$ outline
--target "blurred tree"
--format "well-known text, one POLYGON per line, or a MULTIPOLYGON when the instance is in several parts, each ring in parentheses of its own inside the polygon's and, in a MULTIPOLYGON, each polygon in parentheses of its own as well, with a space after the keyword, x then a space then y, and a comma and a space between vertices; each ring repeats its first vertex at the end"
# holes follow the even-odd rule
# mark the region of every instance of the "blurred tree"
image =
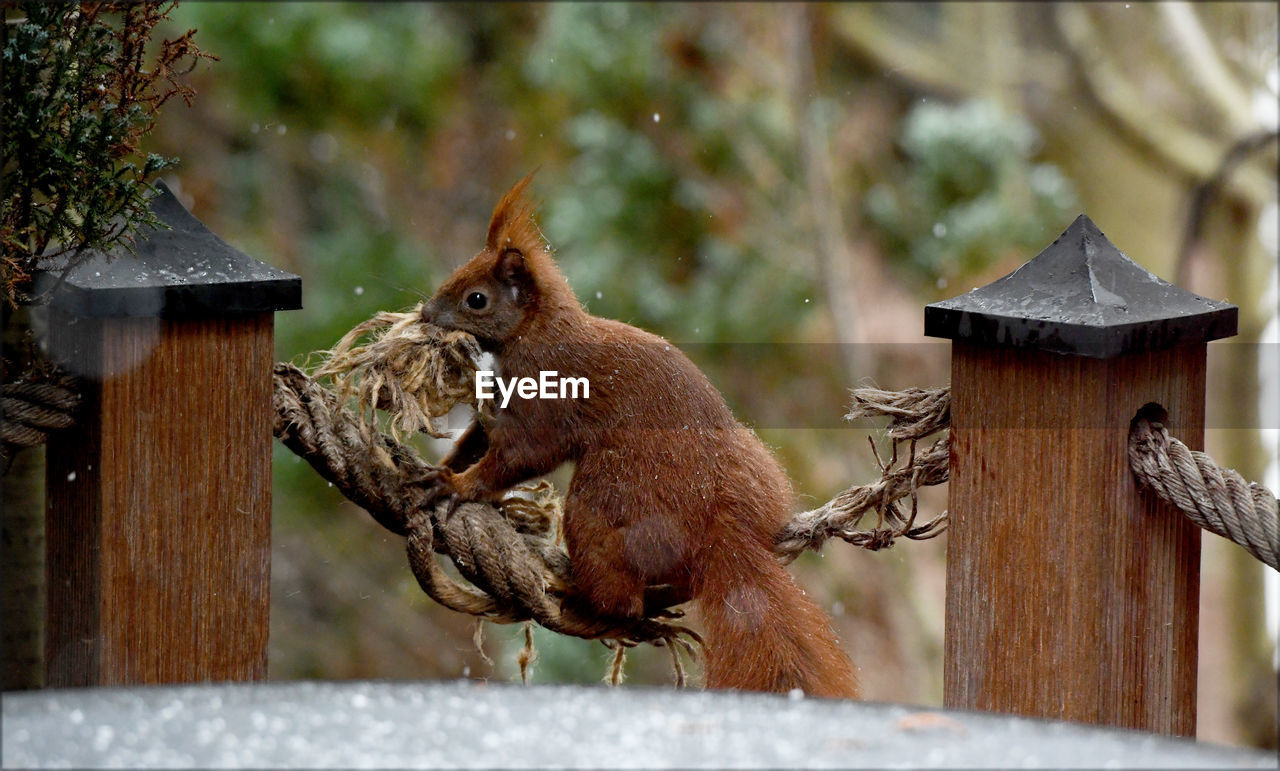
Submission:
MULTIPOLYGON (((788 258, 778 244, 787 233, 771 232, 778 219, 756 224, 722 221, 745 172, 733 154, 746 142, 782 148, 785 127, 762 120, 770 102, 736 102, 707 87, 701 71, 731 66, 724 45, 712 40, 707 17, 694 9, 673 10, 655 6, 567 4, 553 5, 524 67, 534 87, 555 94, 567 119, 560 133, 571 155, 566 175, 573 183, 561 186, 547 199, 544 226, 551 240, 562 247, 562 261, 579 294, 594 311, 646 327, 679 340, 776 341, 791 337, 814 307, 805 308, 804 297, 813 297, 815 281, 805 262, 788 258), (616 291, 621 276, 627 277, 627 292, 616 291), (731 286, 734 302, 718 301, 731 286)), ((720 26, 719 34, 743 34, 720 26)))
POLYGON ((906 256, 905 264, 916 276, 926 297, 933 287, 944 288, 959 277, 985 273, 993 265, 1002 265, 1043 248, 1043 233, 1070 219, 1077 204, 1073 187, 1054 164, 1030 162, 1038 141, 1035 129, 1021 117, 1004 115, 990 102, 974 101, 956 106, 927 103, 914 107, 905 118, 900 145, 907 159, 902 175, 890 175, 869 189, 865 203, 870 220, 878 227, 887 252, 906 256))

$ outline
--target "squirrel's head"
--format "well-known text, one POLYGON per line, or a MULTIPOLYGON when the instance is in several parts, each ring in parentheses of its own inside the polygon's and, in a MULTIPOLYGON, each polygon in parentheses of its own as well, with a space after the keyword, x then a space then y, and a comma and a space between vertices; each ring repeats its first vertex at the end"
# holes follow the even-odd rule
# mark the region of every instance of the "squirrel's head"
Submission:
POLYGON ((525 331, 539 316, 546 317, 562 311, 580 308, 567 282, 552 260, 550 249, 533 216, 535 207, 526 194, 532 173, 516 184, 498 203, 492 216, 484 248, 447 278, 423 307, 423 320, 441 327, 465 331, 475 335, 486 348, 502 344, 525 331))

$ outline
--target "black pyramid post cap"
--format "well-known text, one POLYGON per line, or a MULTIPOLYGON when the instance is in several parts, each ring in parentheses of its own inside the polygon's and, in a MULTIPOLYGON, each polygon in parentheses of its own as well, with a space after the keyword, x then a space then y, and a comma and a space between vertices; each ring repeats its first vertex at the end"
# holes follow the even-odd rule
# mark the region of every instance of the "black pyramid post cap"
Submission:
POLYGON ((109 255, 97 252, 73 269, 55 289, 51 305, 81 317, 124 317, 157 316, 169 318, 289 310, 301 308, 301 277, 278 269, 257 260, 227 244, 189 213, 163 181, 157 183, 158 193, 150 202, 153 214, 169 228, 140 228, 133 253, 120 246, 109 255))
POLYGON ((1188 342, 1205 342, 1237 334, 1238 308, 1228 303, 1210 300, 1167 283, 1131 260, 1109 241, 1088 217, 1081 214, 1056 241, 1015 271, 983 287, 925 307, 925 335, 989 345, 1024 347, 1066 354, 1102 358, 1157 350, 1188 342))

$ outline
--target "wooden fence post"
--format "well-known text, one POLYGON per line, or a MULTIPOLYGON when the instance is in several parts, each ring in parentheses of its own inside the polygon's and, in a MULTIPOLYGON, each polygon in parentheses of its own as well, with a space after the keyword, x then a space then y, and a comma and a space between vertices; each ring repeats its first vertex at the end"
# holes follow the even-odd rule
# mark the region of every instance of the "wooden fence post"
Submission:
POLYGON ((73 271, 55 292, 50 311, 50 348, 53 358, 81 377, 83 405, 75 428, 52 436, 47 449, 47 574, 46 685, 67 686, 259 679, 266 676, 270 556, 273 312, 301 307, 301 279, 252 259, 211 234, 162 183, 151 209, 168 226, 139 236, 135 255, 122 252, 111 260, 100 254, 73 271))
POLYGON ((1141 494, 1130 472, 1126 448, 1130 421, 1145 404, 1155 402, 1168 411, 1168 424, 1188 445, 1203 447, 1206 341, 1235 334, 1238 309, 1168 285, 1127 258, 1082 214, 1054 243, 1016 271, 984 287, 925 308, 925 334, 952 339, 951 473, 944 660, 944 703, 949 706, 1089 722, 1183 735, 1195 734, 1200 532, 1154 496, 1141 494))

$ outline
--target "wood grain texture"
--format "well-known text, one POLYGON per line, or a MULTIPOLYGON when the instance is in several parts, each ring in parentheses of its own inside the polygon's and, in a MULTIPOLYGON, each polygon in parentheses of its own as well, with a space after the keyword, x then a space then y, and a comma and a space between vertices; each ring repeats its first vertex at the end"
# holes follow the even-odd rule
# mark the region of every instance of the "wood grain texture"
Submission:
POLYGON ((1190 736, 1195 734, 1195 710, 1200 541, 1198 528, 1153 496, 1141 493, 1129 470, 1126 448, 1130 420, 1144 403, 1157 402, 1168 411, 1170 430, 1194 448, 1203 447, 1205 344, 1193 344, 1147 354, 1096 359, 956 342, 953 349, 950 507, 943 701, 950 706, 1081 721, 1190 736))
POLYGON ((99 377, 85 377, 85 405, 77 429, 60 434, 49 444, 47 521, 49 612, 46 653, 48 685, 63 686, 258 679, 265 677, 269 603, 272 313, 249 314, 216 319, 168 320, 142 318, 77 320, 55 311, 52 327, 54 353, 78 371, 99 377))

